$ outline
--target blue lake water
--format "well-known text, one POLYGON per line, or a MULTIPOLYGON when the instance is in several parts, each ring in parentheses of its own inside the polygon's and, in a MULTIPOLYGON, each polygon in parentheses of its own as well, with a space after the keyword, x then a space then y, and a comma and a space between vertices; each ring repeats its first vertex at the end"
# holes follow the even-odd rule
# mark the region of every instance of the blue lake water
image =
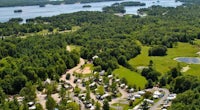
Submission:
POLYGON ((112 5, 114 3, 118 3, 126 1, 140 1, 147 4, 145 5, 147 6, 139 6, 125 7, 126 11, 126 14, 137 14, 137 10, 141 8, 145 8, 149 7, 153 5, 158 5, 166 7, 174 7, 182 5, 182 3, 180 2, 175 2, 175 0, 160 0, 158 3, 157 0, 125 0, 123 1, 118 1, 100 2, 95 3, 77 4, 70 4, 52 5, 46 5, 45 7, 33 6, 27 6, 9 7, 4 7, 0 8, 0 22, 5 22, 12 18, 22 18, 25 20, 29 18, 34 18, 39 16, 46 17, 57 15, 65 13, 71 13, 81 11, 102 11, 102 9, 103 7, 112 5), (24 11, 21 13, 13 13, 15 12, 13 11, 18 9, 22 9, 24 11), (85 8, 81 7, 84 5, 90 5, 93 7, 89 8, 85 8))
POLYGON ((175 61, 182 62, 190 64, 200 64, 200 58, 198 57, 179 57, 174 59, 177 60, 175 61))

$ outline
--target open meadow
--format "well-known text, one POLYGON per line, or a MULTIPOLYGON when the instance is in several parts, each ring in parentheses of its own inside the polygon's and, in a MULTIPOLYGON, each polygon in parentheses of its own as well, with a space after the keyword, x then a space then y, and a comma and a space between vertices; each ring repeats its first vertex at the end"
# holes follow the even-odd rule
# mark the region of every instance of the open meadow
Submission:
MULTIPOLYGON (((148 56, 148 49, 151 47, 146 46, 142 46, 142 50, 140 55, 137 56, 137 57, 130 60, 129 59, 129 64, 130 64, 135 67, 142 66, 148 66, 150 60, 152 60, 155 69, 163 74, 167 73, 170 69, 177 66, 178 64, 178 62, 174 60, 174 58, 179 57, 200 57, 196 53, 200 51, 197 45, 192 45, 188 43, 181 43, 179 42, 176 47, 172 48, 168 48, 167 55, 165 56, 148 56)), ((179 63, 181 67, 185 67, 185 66, 189 65, 189 70, 183 73, 195 75, 199 76, 200 69, 198 64, 193 64, 179 63)), ((196 42, 198 42, 197 40, 196 42)))

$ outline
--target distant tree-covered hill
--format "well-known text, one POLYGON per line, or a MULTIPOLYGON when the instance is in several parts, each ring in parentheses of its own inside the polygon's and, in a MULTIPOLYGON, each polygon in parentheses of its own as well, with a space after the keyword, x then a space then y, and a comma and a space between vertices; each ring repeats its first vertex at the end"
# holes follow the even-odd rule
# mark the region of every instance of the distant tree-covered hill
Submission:
POLYGON ((67 4, 80 3, 85 3, 96 2, 111 1, 120 1, 118 0, 0 0, 0 7, 4 7, 17 6, 26 6, 37 5, 41 5, 50 4, 57 5, 63 3, 67 4))

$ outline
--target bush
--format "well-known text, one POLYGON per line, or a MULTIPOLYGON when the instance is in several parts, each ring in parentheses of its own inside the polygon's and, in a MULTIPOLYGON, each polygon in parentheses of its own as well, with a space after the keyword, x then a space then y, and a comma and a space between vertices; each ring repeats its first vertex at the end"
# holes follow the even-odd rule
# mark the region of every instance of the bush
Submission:
POLYGON ((71 75, 69 74, 71 73, 67 73, 66 78, 66 80, 69 80, 71 75))

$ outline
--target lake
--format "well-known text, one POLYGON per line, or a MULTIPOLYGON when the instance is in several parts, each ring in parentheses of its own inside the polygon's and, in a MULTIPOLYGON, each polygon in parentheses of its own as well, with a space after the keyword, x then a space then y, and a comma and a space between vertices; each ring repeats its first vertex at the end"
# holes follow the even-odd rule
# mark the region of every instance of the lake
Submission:
POLYGON ((200 58, 198 57, 180 57, 173 59, 177 61, 179 62, 182 62, 190 64, 200 64, 200 58))
MULTIPOLYGON (((117 1, 99 2, 95 3, 77 4, 70 4, 52 5, 46 5, 45 7, 33 6, 27 6, 9 7, 4 7, 0 8, 0 22, 5 22, 12 18, 23 18, 24 20, 24 21, 29 18, 33 18, 41 16, 44 17, 48 17, 65 13, 71 13, 81 11, 102 11, 102 8, 106 6, 110 6, 114 3, 120 3, 126 1, 140 1, 138 0, 125 0, 123 1, 117 1), (21 13, 14 13, 14 10, 18 10, 21 9, 24 11, 21 13), (90 5, 93 7, 89 8, 85 8, 81 7, 84 5, 90 5)), ((180 2, 175 2, 175 0, 159 0, 161 1, 153 0, 143 0, 140 2, 146 3, 146 6, 139 6, 125 7, 126 11, 126 14, 137 14, 137 10, 141 8, 145 8, 149 7, 153 5, 159 5, 165 7, 174 7, 182 5, 182 3, 180 2)))

